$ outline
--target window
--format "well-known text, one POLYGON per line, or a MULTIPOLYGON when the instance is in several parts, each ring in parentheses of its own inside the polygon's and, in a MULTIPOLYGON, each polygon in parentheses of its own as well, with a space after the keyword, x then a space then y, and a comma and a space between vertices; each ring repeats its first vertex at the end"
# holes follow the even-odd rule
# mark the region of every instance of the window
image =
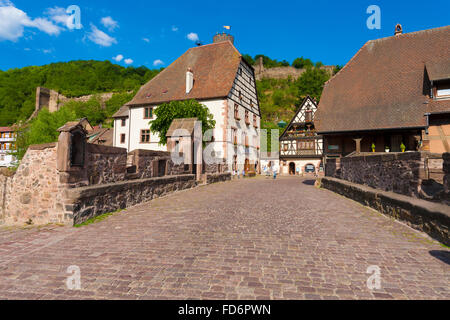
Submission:
POLYGON ((315 144, 314 140, 304 140, 302 141, 298 141, 298 145, 297 146, 299 150, 315 150, 315 144))
POLYGON ((145 107, 144 110, 144 119, 152 119, 153 117, 153 108, 151 107, 145 107))
POLYGON ((233 128, 232 129, 232 141, 234 145, 237 145, 238 141, 237 143, 237 129, 233 128))
POLYGON ((239 113, 239 106, 236 104, 235 103, 234 110, 234 116, 236 120, 240 120, 239 113))
POLYGON ((312 114, 312 110, 307 110, 305 116, 305 121, 308 122, 312 122, 313 119, 312 114))
POLYGON ((244 134, 243 138, 244 136, 245 146, 245 147, 249 147, 250 146, 248 136, 247 134, 244 134))
POLYGON ((446 81, 448 82, 437 83, 436 86, 436 98, 450 98, 450 81, 446 81))
POLYGON ((121 119, 121 126, 124 127, 126 126, 126 119, 121 119))
POLYGON ((253 116, 253 126, 256 128, 258 128, 257 119, 257 117, 255 113, 253 116))
POLYGON ((125 143, 126 135, 125 134, 121 134, 120 137, 120 143, 123 144, 125 143))
POLYGON ((234 155, 233 158, 233 170, 237 170, 237 155, 234 155))
POLYGON ((248 126, 250 124, 249 115, 249 111, 247 110, 245 110, 245 122, 248 126))
POLYGON ((240 66, 238 73, 238 74, 242 76, 242 69, 240 66))
POLYGON ((144 143, 150 143, 150 130, 141 130, 141 141, 139 142, 144 143))

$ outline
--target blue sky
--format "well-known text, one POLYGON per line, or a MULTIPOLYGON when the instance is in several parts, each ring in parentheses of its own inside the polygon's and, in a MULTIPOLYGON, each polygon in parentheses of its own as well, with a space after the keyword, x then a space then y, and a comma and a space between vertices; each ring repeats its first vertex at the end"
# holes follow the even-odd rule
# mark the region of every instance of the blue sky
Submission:
POLYGON ((290 62, 297 57, 302 56, 328 64, 345 64, 366 41, 393 35, 395 24, 401 23, 405 32, 409 32, 450 25, 450 0, 435 0, 432 7, 428 1, 384 1, 366 0, 330 1, 323 0, 293 1, 200 1, 191 0, 177 1, 146 1, 134 0, 124 1, 90 0, 41 0, 37 1, 23 0, 0 0, 0 70, 33 65, 42 65, 54 62, 84 59, 107 60, 123 65, 139 66, 144 65, 150 68, 158 68, 167 66, 188 49, 195 46, 196 35, 205 44, 210 43, 214 34, 223 31, 223 25, 231 25, 231 32, 235 37, 235 45, 240 52, 253 55, 264 54, 279 61, 285 59, 290 62), (370 5, 378 5, 381 10, 381 29, 368 30, 366 22, 370 15, 365 12, 370 5), (82 28, 70 30, 67 23, 68 14, 64 12, 72 4, 80 7, 82 28))

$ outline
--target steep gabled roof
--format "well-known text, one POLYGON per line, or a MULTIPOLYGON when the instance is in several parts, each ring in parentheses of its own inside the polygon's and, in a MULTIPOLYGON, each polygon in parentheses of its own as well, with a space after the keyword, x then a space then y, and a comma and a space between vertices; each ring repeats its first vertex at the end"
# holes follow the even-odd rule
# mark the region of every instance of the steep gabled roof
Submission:
POLYGON ((14 131, 12 127, 0 127, 0 132, 12 132, 14 131))
POLYGON ((202 100, 223 97, 227 97, 230 92, 240 64, 242 59, 241 55, 230 41, 227 41, 191 48, 168 67, 142 87, 132 101, 127 104, 129 106, 134 106, 154 104, 158 104, 171 101, 193 99, 202 100), (186 73, 188 69, 192 69, 194 76, 194 85, 189 94, 186 94, 186 73))
POLYGON ((404 34, 367 42, 341 71, 326 83, 315 119, 315 125, 319 133, 336 132, 422 127, 426 126, 425 112, 450 111, 450 101, 435 101, 430 98, 430 87, 427 66, 433 68, 431 77, 441 77, 443 72, 435 71, 450 64, 450 26, 404 34))
POLYGON ((290 122, 286 127, 284 131, 280 137, 279 140, 281 140, 285 138, 287 138, 287 134, 290 128, 291 129, 294 123, 299 123, 299 122, 295 120, 299 117, 300 113, 304 108, 308 104, 313 106, 317 108, 317 103, 308 95, 303 101, 301 105, 299 107, 293 118, 292 118, 290 122))

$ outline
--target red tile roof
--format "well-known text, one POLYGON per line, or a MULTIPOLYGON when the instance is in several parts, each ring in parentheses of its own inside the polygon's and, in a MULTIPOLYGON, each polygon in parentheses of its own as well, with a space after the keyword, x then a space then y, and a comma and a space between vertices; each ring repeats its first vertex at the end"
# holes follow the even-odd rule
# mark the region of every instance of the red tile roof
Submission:
POLYGON ((12 127, 0 127, 0 132, 12 132, 14 131, 12 127))
POLYGON ((430 90, 429 77, 426 66, 433 66, 434 76, 440 77, 442 72, 437 73, 437 66, 450 65, 450 26, 404 34, 367 42, 340 72, 329 81, 325 85, 319 106, 315 116, 315 125, 320 133, 333 132, 358 131, 412 127, 426 127, 425 112, 450 111, 450 101, 436 101, 429 98, 430 90))
MULTIPOLYGON (((230 41, 217 43, 191 48, 174 62, 141 88, 131 102, 126 105, 131 106, 157 104, 177 100, 197 99, 198 100, 223 97, 227 97, 231 89, 239 66, 242 59, 241 55, 230 41), (192 69, 194 76, 194 85, 189 94, 186 94, 186 73, 188 68, 192 69)), ((116 117, 123 113, 118 113, 116 117)))

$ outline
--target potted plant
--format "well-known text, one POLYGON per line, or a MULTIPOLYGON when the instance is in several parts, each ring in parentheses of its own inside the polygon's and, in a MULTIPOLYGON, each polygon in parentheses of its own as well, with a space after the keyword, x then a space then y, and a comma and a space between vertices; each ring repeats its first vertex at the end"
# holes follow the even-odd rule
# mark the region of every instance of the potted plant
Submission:
POLYGON ((385 146, 385 152, 389 153, 390 151, 390 147, 389 146, 385 146))
POLYGON ((402 152, 405 152, 406 148, 406 147, 403 142, 402 142, 400 146, 402 152))
POLYGON ((371 147, 373 154, 375 152, 376 148, 376 147, 375 143, 372 143, 371 147))

